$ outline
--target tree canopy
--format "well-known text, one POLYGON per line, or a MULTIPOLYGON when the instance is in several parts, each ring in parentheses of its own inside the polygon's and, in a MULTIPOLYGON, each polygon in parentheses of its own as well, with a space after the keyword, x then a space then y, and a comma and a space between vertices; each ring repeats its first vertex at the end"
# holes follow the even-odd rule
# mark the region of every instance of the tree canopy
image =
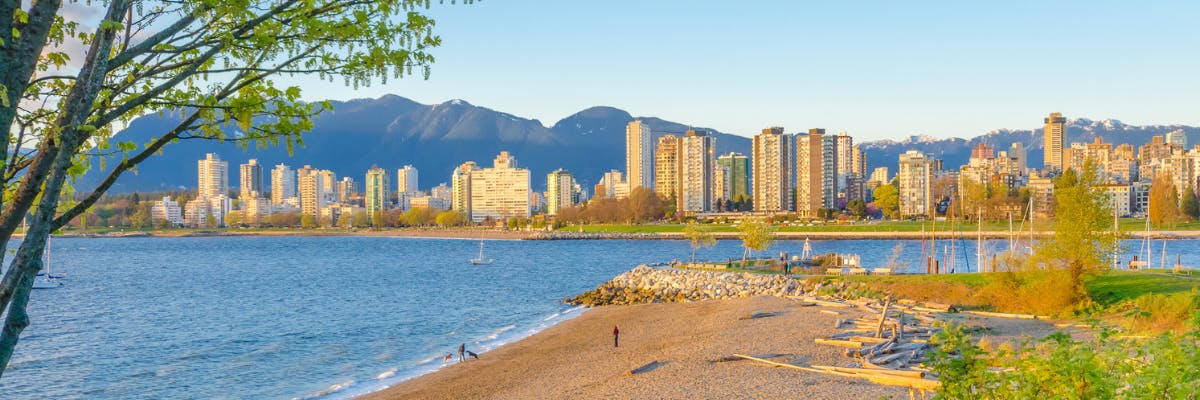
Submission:
POLYGON ((0 243, 7 243, 18 225, 32 212, 26 236, 0 284, 0 309, 8 309, 0 339, 0 375, 6 366, 22 330, 30 323, 25 310, 35 273, 42 268, 41 254, 48 234, 88 210, 119 177, 171 143, 187 139, 207 139, 247 146, 302 145, 301 134, 312 127, 313 116, 329 107, 328 103, 303 101, 299 86, 280 87, 275 80, 285 76, 309 76, 357 87, 416 73, 427 75, 434 58, 428 51, 441 43, 433 33, 434 21, 421 12, 430 3, 416 0, 268 0, 212 1, 206 0, 71 2, 65 7, 61 0, 0 1, 0 126, 6 127, 7 145, 0 158, 0 243), (171 115, 174 125, 146 143, 123 141, 113 135, 134 118, 153 113, 171 115), (68 183, 92 166, 106 171, 100 185, 60 211, 58 202, 74 190, 68 183), (92 8, 96 13, 71 12, 70 7, 92 8), (116 165, 104 165, 105 155, 117 160, 116 165))
POLYGON ((1113 213, 1107 193, 1099 186, 1101 182, 1095 166, 1088 162, 1081 172, 1070 168, 1054 182, 1056 199, 1054 227, 1055 232, 1053 240, 1042 240, 1035 256, 1040 263, 1052 269, 1068 271, 1075 296, 1080 299, 1087 296, 1083 283, 1084 276, 1109 268, 1114 253, 1119 243, 1119 234, 1113 230, 1113 213))

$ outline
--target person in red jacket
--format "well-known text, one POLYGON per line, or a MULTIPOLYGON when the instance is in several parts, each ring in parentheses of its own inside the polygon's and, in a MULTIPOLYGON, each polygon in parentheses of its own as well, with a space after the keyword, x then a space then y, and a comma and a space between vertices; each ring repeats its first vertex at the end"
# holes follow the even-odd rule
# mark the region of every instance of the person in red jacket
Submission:
POLYGON ((614 347, 618 347, 619 341, 619 330, 618 328, 615 324, 613 330, 614 347))

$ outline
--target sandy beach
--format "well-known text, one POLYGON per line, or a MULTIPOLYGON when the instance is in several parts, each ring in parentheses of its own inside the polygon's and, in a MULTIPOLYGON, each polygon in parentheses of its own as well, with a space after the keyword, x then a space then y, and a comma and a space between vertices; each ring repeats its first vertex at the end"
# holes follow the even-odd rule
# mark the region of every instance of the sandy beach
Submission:
MULTIPOLYGON (((599 307, 528 338, 481 355, 480 359, 449 365, 439 371, 366 396, 361 399, 451 399, 618 398, 671 399, 700 398, 744 399, 810 398, 815 399, 876 398, 882 396, 907 397, 907 389, 876 385, 859 379, 836 377, 768 366, 748 361, 718 362, 711 361, 735 353, 755 355, 781 354, 772 360, 801 364, 844 365, 847 361, 837 348, 813 344, 813 339, 833 333, 835 316, 818 311, 824 307, 799 307, 795 301, 776 297, 758 297, 733 300, 599 307), (657 360, 659 367, 630 376, 626 372, 657 360), (620 347, 613 348, 612 325, 620 326, 620 347), (738 318, 757 312, 780 313, 771 317, 751 319, 738 318)), ((841 308, 842 318, 859 315, 857 311, 841 308)))

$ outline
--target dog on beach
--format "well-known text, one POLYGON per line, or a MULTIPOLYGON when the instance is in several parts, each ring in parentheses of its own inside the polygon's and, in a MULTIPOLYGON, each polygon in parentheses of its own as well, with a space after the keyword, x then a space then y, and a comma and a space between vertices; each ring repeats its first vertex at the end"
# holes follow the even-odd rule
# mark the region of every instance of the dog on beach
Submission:
POLYGON ((466 354, 471 357, 475 359, 479 359, 478 355, 475 353, 470 351, 466 351, 466 354))
POLYGON ((452 360, 454 356, 453 353, 449 353, 443 357, 443 363, 447 363, 452 360))

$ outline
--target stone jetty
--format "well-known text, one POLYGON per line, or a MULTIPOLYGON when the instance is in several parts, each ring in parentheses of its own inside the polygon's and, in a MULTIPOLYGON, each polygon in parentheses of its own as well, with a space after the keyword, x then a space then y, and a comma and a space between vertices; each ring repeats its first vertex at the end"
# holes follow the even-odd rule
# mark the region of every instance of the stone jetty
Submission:
POLYGON ((701 271, 670 268, 659 269, 641 265, 616 277, 592 290, 566 300, 567 304, 593 306, 634 304, 660 302, 678 302, 760 296, 798 296, 816 289, 816 284, 781 275, 774 275, 701 271))

